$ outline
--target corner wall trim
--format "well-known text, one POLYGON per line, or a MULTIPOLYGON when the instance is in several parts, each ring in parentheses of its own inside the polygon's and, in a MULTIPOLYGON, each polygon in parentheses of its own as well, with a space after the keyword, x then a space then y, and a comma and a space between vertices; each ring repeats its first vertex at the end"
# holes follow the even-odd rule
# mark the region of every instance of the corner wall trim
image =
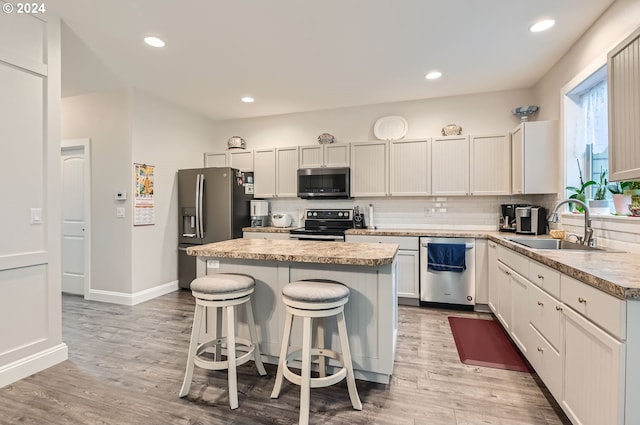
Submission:
POLYGON ((64 361, 68 360, 68 348, 65 343, 61 343, 55 346, 24 358, 0 367, 0 388, 20 380, 64 361))
POLYGON ((149 300, 175 291, 179 289, 178 282, 177 280, 161 285, 131 294, 129 293, 116 292, 91 289, 87 298, 89 300, 117 304, 131 306, 136 305, 149 300))

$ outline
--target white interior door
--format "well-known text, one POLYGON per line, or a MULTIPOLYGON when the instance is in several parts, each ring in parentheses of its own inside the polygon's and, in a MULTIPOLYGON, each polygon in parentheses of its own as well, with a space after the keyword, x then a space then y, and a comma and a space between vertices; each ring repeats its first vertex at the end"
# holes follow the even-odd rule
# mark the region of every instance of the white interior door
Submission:
POLYGON ((63 141, 61 153, 62 181, 62 292, 87 296, 90 287, 89 278, 90 251, 89 236, 89 140, 77 140, 63 141))

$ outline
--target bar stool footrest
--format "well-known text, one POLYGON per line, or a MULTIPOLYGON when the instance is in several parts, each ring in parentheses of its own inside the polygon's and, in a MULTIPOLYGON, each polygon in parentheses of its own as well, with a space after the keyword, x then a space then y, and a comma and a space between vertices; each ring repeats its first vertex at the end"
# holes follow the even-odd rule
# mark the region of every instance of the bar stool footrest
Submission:
MULTIPOLYGON (((211 360, 202 358, 201 355, 211 348, 221 345, 227 342, 227 337, 222 337, 197 345, 196 354, 193 360, 195 365, 201 368, 209 370, 226 370, 229 366, 229 359, 225 360, 211 360)), ((256 348, 255 344, 248 340, 243 338, 236 337, 236 353, 241 352, 245 353, 236 358, 236 365, 239 366, 244 364, 253 359, 253 354, 256 348), (238 347, 239 344, 242 347, 238 347)))
MULTIPOLYGON (((342 381, 347 375, 347 369, 343 366, 336 372, 334 374, 323 377, 310 377, 310 388, 320 388, 330 386, 342 381)), ((300 375, 295 373, 289 369, 287 362, 295 358, 299 358, 302 351, 300 348, 288 354, 284 363, 283 376, 290 382, 300 386, 302 379, 300 375)), ((343 359, 341 354, 325 348, 321 349, 316 348, 312 348, 310 352, 312 356, 321 356, 331 358, 338 361, 343 364, 343 359)))

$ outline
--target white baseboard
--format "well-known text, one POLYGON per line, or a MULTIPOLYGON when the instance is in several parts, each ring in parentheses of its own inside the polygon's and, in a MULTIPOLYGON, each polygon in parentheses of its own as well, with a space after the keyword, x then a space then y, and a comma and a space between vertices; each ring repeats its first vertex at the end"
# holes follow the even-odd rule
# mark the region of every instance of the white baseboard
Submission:
POLYGON ((178 282, 177 280, 148 289, 134 293, 126 293, 91 289, 87 298, 89 300, 116 304, 132 306, 149 300, 175 291, 179 289, 178 282))
POLYGON ((58 345, 16 361, 4 366, 0 367, 0 388, 27 377, 64 361, 68 359, 68 349, 66 343, 60 343, 58 345))

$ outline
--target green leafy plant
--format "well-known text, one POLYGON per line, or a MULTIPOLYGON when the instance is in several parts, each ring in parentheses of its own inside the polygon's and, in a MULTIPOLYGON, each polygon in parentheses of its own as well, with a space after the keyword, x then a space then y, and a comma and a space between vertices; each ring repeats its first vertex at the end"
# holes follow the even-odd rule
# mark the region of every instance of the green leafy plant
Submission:
MULTIPOLYGON (((575 192, 568 198, 571 199, 576 199, 586 203, 586 195, 585 191, 588 187, 599 184, 594 181, 595 180, 591 180, 584 182, 581 169, 579 160, 576 159, 578 166, 579 173, 580 187, 571 186, 567 186, 566 189, 567 190, 575 192)), ((575 203, 575 207, 577 211, 581 212, 585 211, 583 207, 575 203)), ((573 208, 573 203, 569 205, 573 208)))
POLYGON ((605 200, 607 189, 608 184, 607 177, 607 170, 602 168, 599 177, 599 181, 595 183, 596 189, 593 200, 605 200))
POLYGON ((615 194, 623 194, 627 191, 632 190, 640 190, 640 182, 636 181, 625 181, 623 182, 613 182, 606 186, 610 193, 615 194))

